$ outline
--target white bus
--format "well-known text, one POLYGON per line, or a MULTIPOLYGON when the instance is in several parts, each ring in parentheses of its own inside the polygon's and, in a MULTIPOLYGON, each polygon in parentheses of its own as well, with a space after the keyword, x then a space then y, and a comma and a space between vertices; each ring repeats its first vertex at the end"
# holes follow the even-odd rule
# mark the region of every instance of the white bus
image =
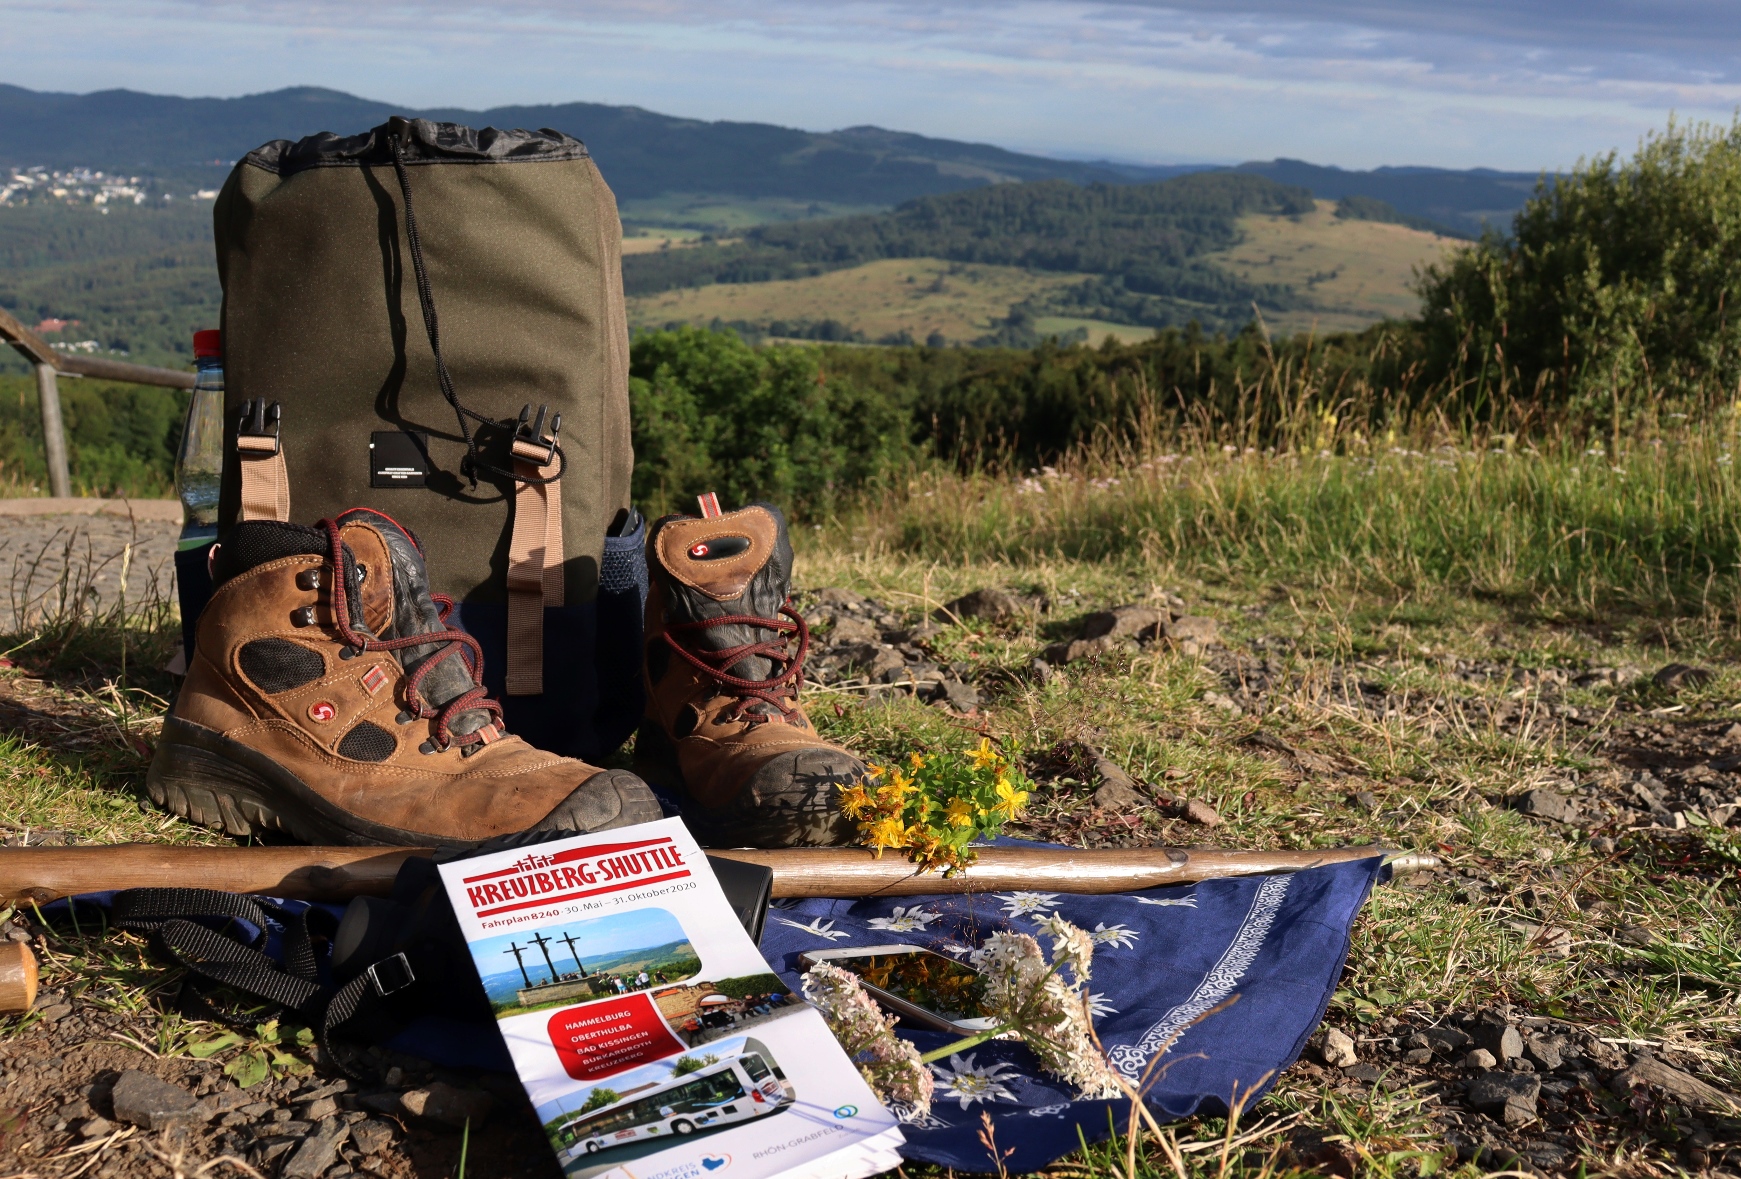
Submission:
POLYGON ((564 1163, 620 1145, 655 1138, 680 1136, 750 1120, 783 1110, 795 1100, 795 1090, 760 1044, 738 1054, 571 1120, 553 1130, 562 1145, 559 1160, 564 1163))

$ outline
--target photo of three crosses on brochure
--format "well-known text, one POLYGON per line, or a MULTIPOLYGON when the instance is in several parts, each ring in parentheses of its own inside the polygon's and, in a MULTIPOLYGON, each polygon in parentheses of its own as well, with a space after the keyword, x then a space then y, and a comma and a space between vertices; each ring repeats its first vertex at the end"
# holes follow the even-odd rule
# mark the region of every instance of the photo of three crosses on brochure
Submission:
POLYGON ((631 995, 645 995, 678 1052, 575 1086, 536 1110, 561 1164, 571 1174, 586 1173, 668 1148, 674 1141, 712 1132, 784 1111, 796 1100, 796 1092, 767 1043, 743 1032, 804 1008, 802 1003, 772 972, 718 980, 700 978, 701 959, 675 916, 664 908, 566 921, 480 940, 470 947, 486 992, 500 1020, 549 1010, 553 1027, 568 1010, 631 995))

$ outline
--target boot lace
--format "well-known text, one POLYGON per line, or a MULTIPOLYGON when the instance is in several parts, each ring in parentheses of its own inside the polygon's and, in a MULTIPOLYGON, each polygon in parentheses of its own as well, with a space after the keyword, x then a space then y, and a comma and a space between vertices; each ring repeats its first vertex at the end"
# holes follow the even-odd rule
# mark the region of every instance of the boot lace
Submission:
POLYGON ((725 694, 736 698, 725 718, 759 724, 773 719, 767 711, 746 711, 750 706, 760 702, 777 710, 782 719, 789 720, 796 715, 796 701, 803 677, 803 662, 808 652, 809 636, 806 622, 787 602, 778 611, 791 621, 754 615, 729 615, 692 622, 668 624, 663 640, 679 656, 718 685, 725 694), (774 631, 777 637, 719 650, 693 650, 679 641, 678 634, 694 634, 727 625, 744 625, 774 631), (765 680, 751 680, 729 674, 728 669, 749 657, 768 658, 777 672, 765 680), (795 633, 799 639, 796 653, 789 652, 789 638, 795 633))
MULTIPOLYGON (((418 719, 434 718, 432 737, 439 750, 458 744, 469 755, 472 746, 481 746, 495 740, 503 733, 501 704, 490 697, 480 683, 483 661, 480 644, 465 631, 450 629, 383 640, 351 626, 340 529, 333 520, 322 520, 319 524, 328 534, 330 559, 333 570, 331 603, 335 624, 341 638, 359 654, 370 651, 395 651, 410 647, 442 644, 442 648, 418 664, 403 682, 407 704, 418 719), (474 686, 437 709, 429 706, 420 691, 423 680, 440 662, 457 655, 465 663, 474 686), (455 716, 471 709, 483 709, 491 714, 491 722, 472 732, 455 736, 448 727, 455 716)), ((444 595, 431 595, 444 627, 453 608, 452 599, 444 595)))

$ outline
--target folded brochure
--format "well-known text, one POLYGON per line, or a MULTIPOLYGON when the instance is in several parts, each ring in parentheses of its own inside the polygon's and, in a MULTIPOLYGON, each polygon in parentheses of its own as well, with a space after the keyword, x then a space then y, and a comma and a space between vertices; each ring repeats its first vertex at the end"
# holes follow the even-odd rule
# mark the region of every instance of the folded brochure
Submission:
POLYGON ((776 1176, 852 1179, 895 1168, 903 1136, 816 1013, 773 973, 736 917, 701 851, 679 819, 666 820, 471 858, 441 866, 442 877, 522 1083, 566 1175, 634 1179, 760 1179, 776 1176))

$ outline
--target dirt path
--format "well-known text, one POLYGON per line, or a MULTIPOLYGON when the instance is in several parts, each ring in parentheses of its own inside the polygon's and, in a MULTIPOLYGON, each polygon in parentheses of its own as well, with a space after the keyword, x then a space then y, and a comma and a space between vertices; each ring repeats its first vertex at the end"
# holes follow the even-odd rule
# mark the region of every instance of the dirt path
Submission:
POLYGON ((0 576, 6 589, 0 610, 15 629, 31 618, 73 609, 81 599, 101 613, 118 604, 124 588, 128 603, 142 603, 174 594, 173 557, 180 530, 180 507, 175 501, 31 500, 0 500, 0 576))

